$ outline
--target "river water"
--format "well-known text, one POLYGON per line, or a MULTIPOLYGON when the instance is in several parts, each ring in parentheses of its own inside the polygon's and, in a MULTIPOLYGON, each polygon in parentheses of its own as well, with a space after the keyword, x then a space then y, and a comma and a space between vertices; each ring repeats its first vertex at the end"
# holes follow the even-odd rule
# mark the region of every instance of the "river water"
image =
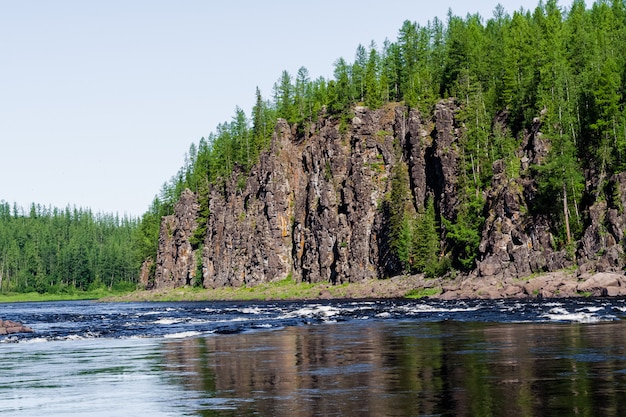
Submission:
POLYGON ((120 303, 68 302, 0 304, 0 318, 22 321, 36 331, 31 334, 0 338, 0 415, 25 416, 409 416, 626 416, 626 302, 623 298, 528 301, 391 301, 120 303))

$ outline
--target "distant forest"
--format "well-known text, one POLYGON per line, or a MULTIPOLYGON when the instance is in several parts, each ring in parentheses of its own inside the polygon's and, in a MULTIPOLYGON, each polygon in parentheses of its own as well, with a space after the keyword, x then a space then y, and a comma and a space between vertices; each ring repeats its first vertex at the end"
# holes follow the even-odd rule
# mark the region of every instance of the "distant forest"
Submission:
POLYGON ((36 292, 61 293, 77 290, 92 290, 106 287, 119 290, 135 288, 141 264, 134 255, 135 235, 139 221, 125 217, 121 218, 111 215, 95 215, 88 210, 72 208, 60 209, 47 208, 32 204, 27 214, 17 205, 10 206, 7 202, 0 202, 0 290, 4 292, 36 292))
MULTIPOLYGON (((424 26, 405 20, 394 42, 387 40, 381 45, 358 45, 352 63, 340 57, 334 64, 333 79, 313 78, 304 66, 294 75, 284 70, 275 84, 270 98, 263 97, 258 88, 250 116, 237 107, 231 120, 217 126, 215 132, 190 146, 183 166, 163 187, 151 206, 138 223, 118 221, 119 237, 128 229, 127 239, 120 243, 123 252, 135 254, 125 263, 121 261, 118 272, 100 271, 94 259, 92 274, 83 275, 67 270, 43 270, 47 286, 61 282, 85 286, 98 279, 105 281, 112 276, 121 281, 134 279, 140 260, 155 257, 161 216, 170 214, 183 189, 189 188, 200 196, 201 215, 196 242, 200 246, 208 213, 208 194, 211 186, 232 175, 244 177, 268 146, 277 118, 285 118, 305 138, 310 126, 321 117, 334 118, 347 128, 352 117, 351 110, 356 104, 378 109, 388 103, 400 103, 429 115, 438 100, 455 96, 462 109, 459 115, 464 127, 461 144, 466 178, 459 201, 465 202, 448 237, 464 253, 461 265, 470 267, 478 242, 483 202, 482 192, 491 182, 493 161, 504 159, 511 177, 519 176, 519 164, 513 152, 521 143, 520 133, 529 128, 536 118, 541 118, 543 135, 552 143, 545 164, 531 168, 539 182, 541 209, 551 214, 559 226, 558 235, 561 244, 568 244, 582 232, 582 221, 579 206, 586 193, 602 199, 605 178, 626 168, 626 5, 623 0, 599 0, 588 7, 583 0, 575 0, 568 8, 551 0, 540 3, 534 10, 506 11, 499 4, 487 20, 476 14, 459 17, 449 13, 445 21, 435 18, 424 26), (493 119, 504 115, 508 120, 507 130, 500 131, 493 119), (586 183, 585 172, 600 180, 590 187, 586 183)), ((0 265, 12 263, 11 276, 19 275, 24 287, 27 277, 40 276, 37 264, 24 253, 7 255, 9 246, 0 231, 0 265)), ((6 222, 26 221, 32 216, 9 216, 0 217, 3 227, 6 222)), ((44 213, 46 222, 67 217, 65 213, 44 213)), ((24 245, 37 246, 29 236, 24 245)), ((90 254, 97 253, 96 247, 87 246, 90 254)), ((58 239, 73 239, 69 232, 58 239)), ((93 224, 107 224, 101 219, 93 224)))

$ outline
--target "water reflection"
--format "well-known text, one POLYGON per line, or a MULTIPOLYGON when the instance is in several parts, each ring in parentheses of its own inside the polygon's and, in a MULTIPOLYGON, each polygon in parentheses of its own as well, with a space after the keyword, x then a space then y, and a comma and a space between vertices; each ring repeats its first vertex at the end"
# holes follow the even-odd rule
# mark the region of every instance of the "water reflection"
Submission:
MULTIPOLYGON (((626 360, 624 322, 589 325, 571 324, 494 324, 445 322, 420 324, 407 322, 377 323, 360 323, 291 327, 282 330, 225 336, 167 341, 163 349, 162 366, 170 382, 184 389, 197 415, 208 416, 423 416, 562 416, 566 415, 617 416, 626 414, 626 360)), ((189 412, 189 401, 183 406, 189 412)))

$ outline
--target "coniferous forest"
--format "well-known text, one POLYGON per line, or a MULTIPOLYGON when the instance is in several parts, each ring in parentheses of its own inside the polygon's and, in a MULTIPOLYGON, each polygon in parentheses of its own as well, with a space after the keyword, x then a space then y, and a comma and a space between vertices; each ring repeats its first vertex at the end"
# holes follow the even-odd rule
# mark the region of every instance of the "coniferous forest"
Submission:
POLYGON ((137 220, 110 215, 94 215, 90 210, 71 208, 60 210, 32 204, 28 213, 15 205, 12 207, 3 201, 0 205, 0 287, 2 291, 19 292, 40 292, 61 293, 76 290, 93 290, 105 286, 111 289, 133 289, 137 279, 139 264, 133 256, 134 234, 138 224, 137 220))
MULTIPOLYGON (((164 185, 147 212, 137 222, 96 216, 83 211, 32 210, 27 214, 14 213, 6 203, 0 214, 0 268, 3 289, 44 289, 59 285, 75 285, 84 289, 94 282, 110 284, 135 281, 141 261, 155 257, 161 217, 170 213, 184 189, 195 191, 201 206, 196 241, 201 243, 208 212, 209 189, 230 175, 246 175, 269 144, 277 119, 282 118, 304 135, 319 117, 333 118, 348 126, 355 105, 378 108, 390 103, 400 103, 429 115, 439 99, 455 97, 461 107, 459 117, 464 127, 461 141, 465 179, 459 199, 465 203, 454 224, 446 224, 447 238, 456 268, 471 268, 479 240, 485 202, 482 192, 491 184, 493 161, 504 159, 510 178, 520 174, 514 151, 521 144, 521 134, 540 116, 543 134, 552 143, 544 164, 530 168, 538 181, 539 204, 536 209, 553 216, 558 244, 567 245, 580 236, 584 220, 580 208, 585 198, 605 198, 605 179, 626 169, 626 3, 622 0, 600 0, 590 4, 577 0, 568 5, 552 0, 542 1, 532 10, 507 11, 498 5, 489 19, 475 14, 461 17, 449 13, 443 20, 436 18, 422 26, 407 19, 394 40, 357 46, 352 62, 340 57, 334 64, 334 78, 313 77, 303 66, 295 75, 283 70, 268 97, 256 90, 256 102, 249 115, 237 107, 232 119, 217 126, 214 133, 189 146, 183 167, 164 185), (504 114, 509 122, 504 131, 493 121, 504 114)), ((425 270, 424 257, 403 255, 403 227, 397 229, 395 246, 399 258, 415 259, 416 264, 405 267, 409 270, 425 270)), ((423 216, 436 216, 430 207, 423 216)))

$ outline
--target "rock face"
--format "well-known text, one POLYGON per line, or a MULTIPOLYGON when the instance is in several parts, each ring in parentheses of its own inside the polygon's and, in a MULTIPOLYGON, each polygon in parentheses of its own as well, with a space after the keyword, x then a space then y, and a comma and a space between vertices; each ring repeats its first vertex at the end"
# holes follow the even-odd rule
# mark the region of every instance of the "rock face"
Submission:
MULTIPOLYGON (((499 160, 494 163, 492 185, 487 192, 486 219, 479 248, 479 260, 476 273, 480 276, 497 278, 524 277, 536 273, 554 271, 573 265, 574 258, 563 250, 555 252, 550 220, 546 216, 532 213, 531 209, 536 191, 535 179, 524 175, 511 179, 506 175, 504 161, 499 160)), ((519 158, 522 172, 527 172, 529 165, 541 164, 547 152, 546 145, 541 138, 540 124, 537 119, 530 132, 525 133, 523 143, 517 154, 519 158)))
MULTIPOLYGON (((430 136, 424 136, 425 132, 421 128, 416 133, 425 148, 425 159, 426 168, 425 173, 426 187, 431 188, 441 215, 448 219, 455 219, 457 207, 457 184, 459 176, 459 156, 457 147, 459 134, 454 115, 458 108, 453 99, 437 103, 434 114, 434 129, 430 136)), ((420 181, 420 176, 410 178, 413 182, 420 181)))
POLYGON ((578 253, 582 272, 590 271, 611 272, 621 271, 624 267, 624 249, 625 245, 624 234, 626 230, 626 214, 624 210, 626 206, 626 172, 611 176, 607 184, 607 194, 613 197, 608 200, 600 200, 592 204, 588 211, 589 215, 588 224, 579 246, 578 253))
POLYGON ((196 259, 191 243, 191 239, 197 227, 197 220, 199 207, 195 194, 186 189, 182 194, 174 209, 174 215, 162 217, 159 240, 159 249, 156 260, 156 270, 153 285, 154 289, 176 287, 193 284, 196 273, 196 259))
POLYGON ((207 287, 253 285, 273 279, 282 279, 290 272, 291 246, 291 230, 293 221, 295 200, 293 189, 300 186, 298 181, 300 157, 294 159, 292 156, 297 155, 299 146, 291 141, 290 127, 284 122, 278 124, 271 151, 262 155, 259 163, 245 180, 245 186, 241 187, 241 180, 235 175, 221 189, 215 188, 210 193, 210 217, 208 221, 207 234, 202 255, 204 284, 207 287))
POLYGON ((262 155, 259 162, 247 178, 243 189, 238 189, 239 181, 235 178, 225 184, 225 189, 213 190, 210 201, 211 214, 203 255, 205 287, 252 285, 262 282, 283 279, 291 274, 296 280, 311 282, 327 281, 337 283, 358 281, 378 275, 380 219, 378 208, 388 189, 390 169, 396 161, 394 146, 396 119, 395 107, 372 111, 356 107, 351 129, 346 133, 340 133, 338 122, 322 118, 313 130, 313 135, 304 141, 297 140, 291 127, 285 121, 279 121, 270 151, 262 155))
MULTIPOLYGON (((432 115, 424 115, 394 103, 375 111, 360 106, 353 109, 354 116, 347 127, 332 117, 322 117, 303 134, 283 120, 278 121, 270 148, 248 174, 237 172, 211 189, 207 203, 210 211, 203 244, 197 250, 190 242, 197 227, 199 204, 193 192, 185 191, 176 205, 174 214, 162 219, 154 281, 148 284, 155 288, 176 287, 201 281, 205 288, 251 285, 293 277, 294 281, 344 283, 391 276, 401 272, 389 248, 388 220, 381 208, 391 189, 393 167, 402 159, 408 165, 409 195, 416 211, 420 210, 429 198, 433 197, 438 216, 454 221, 460 209, 458 200, 462 163, 459 141, 463 127, 457 120, 458 104, 453 98, 437 103, 432 115)), ((493 282, 512 282, 506 289, 500 284, 498 295, 509 296, 552 291, 533 287, 510 280, 580 266, 580 280, 590 279, 597 272, 621 273, 624 263, 623 239, 626 222, 626 173, 609 178, 611 201, 598 201, 581 210, 585 222, 583 236, 578 245, 568 251, 555 247, 551 218, 535 211, 537 185, 529 167, 542 163, 551 145, 541 134, 541 123, 538 118, 523 136, 515 155, 520 175, 510 178, 504 161, 495 161, 491 186, 481 192, 486 203, 476 266, 468 275, 476 292, 482 284, 488 289, 493 282)), ((558 291, 589 292, 578 282, 558 291)), ((494 122, 505 127, 507 115, 503 111, 494 122)))

